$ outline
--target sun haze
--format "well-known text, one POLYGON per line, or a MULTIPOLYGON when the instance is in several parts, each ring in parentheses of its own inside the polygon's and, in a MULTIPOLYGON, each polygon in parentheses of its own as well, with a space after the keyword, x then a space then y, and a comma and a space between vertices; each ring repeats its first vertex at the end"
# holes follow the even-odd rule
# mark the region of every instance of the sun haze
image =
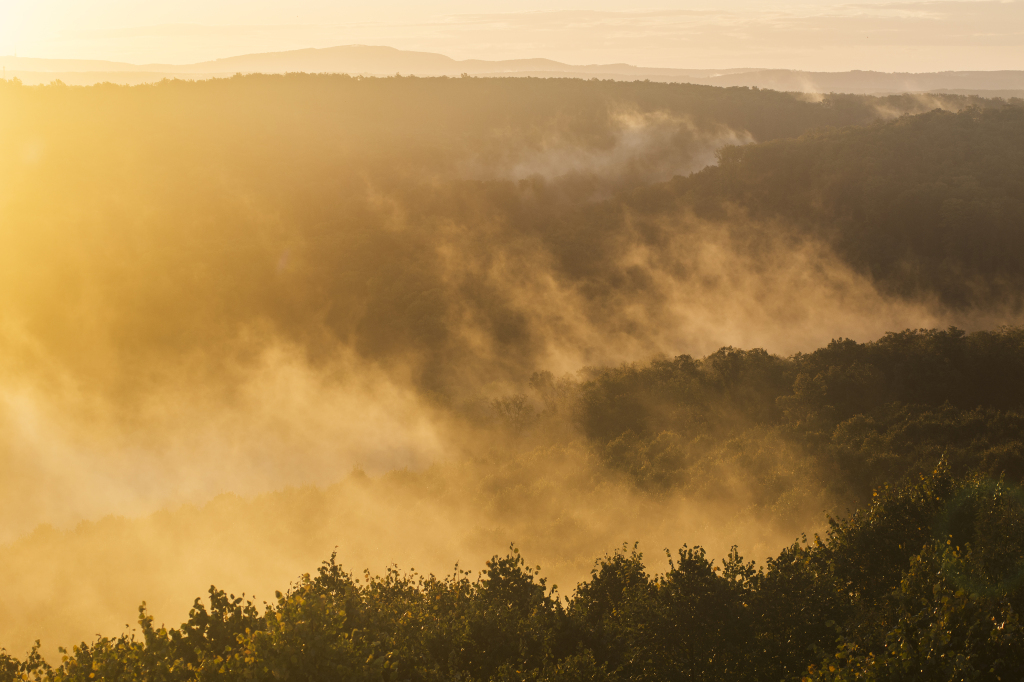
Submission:
POLYGON ((787 3, 437 2, 6 0, 0 13, 0 682, 275 680, 550 682, 684 680, 1024 679, 1024 161, 1024 2, 787 3))
POLYGON ((858 69, 892 71, 994 70, 1024 68, 1024 1, 837 2, 798 1, 783 3, 745 1, 653 3, 625 8, 617 2, 469 2, 458 0, 430 3, 389 0, 374 3, 303 0, 288 3, 184 0, 175 4, 134 0, 6 0, 0 8, 0 54, 30 57, 95 59, 135 63, 186 64, 241 54, 354 44, 383 45, 409 50, 439 52, 455 58, 507 59, 544 57, 574 64, 627 63, 644 66, 715 69, 752 67, 826 71, 858 69))

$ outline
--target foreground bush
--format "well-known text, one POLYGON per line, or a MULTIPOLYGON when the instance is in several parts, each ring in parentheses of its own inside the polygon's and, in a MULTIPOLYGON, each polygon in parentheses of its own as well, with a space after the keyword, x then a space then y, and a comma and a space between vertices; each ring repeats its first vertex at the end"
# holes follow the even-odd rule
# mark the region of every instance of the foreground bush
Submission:
POLYGON ((1024 495, 1019 488, 980 476, 954 477, 945 463, 917 481, 877 491, 870 507, 846 520, 834 520, 826 537, 795 543, 759 568, 735 552, 717 564, 699 548, 684 548, 669 557, 668 571, 652 575, 637 550, 626 547, 598 561, 589 581, 579 584, 571 598, 561 598, 515 550, 491 560, 476 579, 458 568, 447 578, 391 572, 358 580, 330 559, 313 575, 305 575, 262 612, 250 602, 212 587, 208 606, 197 598, 188 621, 176 629, 156 628, 142 605, 139 631, 76 645, 52 666, 34 650, 23 660, 0 653, 1 680, 708 680, 901 680, 1020 679, 1024 674, 1024 637, 1019 616, 1024 595, 1024 495))

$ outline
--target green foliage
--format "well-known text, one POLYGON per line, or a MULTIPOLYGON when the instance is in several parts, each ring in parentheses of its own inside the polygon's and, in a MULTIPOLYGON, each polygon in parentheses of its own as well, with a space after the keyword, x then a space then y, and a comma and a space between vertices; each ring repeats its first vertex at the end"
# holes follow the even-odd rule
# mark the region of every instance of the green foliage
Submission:
MULTIPOLYGON (((647 349, 675 316, 665 304, 674 288, 700 282, 681 252, 721 238, 769 273, 774 264, 764 247, 793 232, 797 241, 825 242, 886 291, 997 308, 1015 297, 1020 284, 1021 108, 995 100, 944 99, 952 109, 974 103, 980 108, 960 114, 934 112, 877 125, 881 111, 919 112, 921 103, 908 97, 880 98, 831 95, 816 103, 775 91, 673 84, 547 79, 358 78, 291 73, 128 87, 0 87, 0 155, 11 160, 0 169, 0 232, 0 301, 6 319, 40 347, 37 355, 116 395, 131 390, 136 377, 210 351, 251 353, 237 338, 269 337, 301 346, 316 361, 343 344, 368 361, 407 363, 418 386, 457 404, 482 376, 521 385, 543 363, 551 343, 572 348, 603 338, 628 338, 647 349), (545 303, 545 287, 560 292, 575 310, 571 325, 545 303), (721 165, 696 174, 724 143, 756 141, 721 152, 721 165), (103 376, 105 357, 119 357, 117 376, 103 376), (622 258, 639 250, 652 254, 649 264, 622 258), (82 318, 94 320, 94 334, 81 329, 82 318), (648 322, 629 324, 638 310, 648 322)), ((24 353, 11 364, 38 362, 24 353)), ((737 383, 736 391, 764 389, 737 383)))
POLYGON ((868 507, 846 520, 834 520, 826 537, 793 544, 760 568, 733 551, 720 562, 711 561, 700 547, 679 549, 663 574, 651 574, 639 552, 626 546, 601 560, 564 606, 514 547, 505 557, 494 557, 475 581, 458 568, 446 579, 396 571, 357 582, 330 558, 314 577, 305 574, 260 615, 252 605, 211 588, 209 609, 198 603, 180 629, 155 628, 144 608, 140 609, 141 636, 131 633, 76 646, 53 668, 33 650, 25 661, 2 654, 1 680, 431 680, 853 680, 1019 679, 1024 673, 1024 634, 1018 614, 1024 601, 1024 490, 977 475, 955 477, 945 462, 918 480, 879 490, 868 507))
POLYGON ((863 345, 843 338, 813 352, 782 359, 760 350, 723 349, 698 361, 688 356, 585 372, 573 392, 577 406, 566 412, 601 453, 605 463, 649 492, 680 490, 712 501, 727 494, 713 485, 715 471, 746 471, 760 486, 759 502, 768 511, 790 494, 818 505, 815 489, 798 487, 811 481, 832 499, 862 505, 876 487, 933 470, 943 456, 957 474, 974 471, 1020 483, 1024 478, 1024 333, 1016 328, 968 334, 955 328, 947 330, 906 330, 863 345), (798 477, 788 472, 789 465, 805 469, 798 477))
MULTIPOLYGON (((583 435, 586 455, 648 496, 682 494, 695 504, 738 502, 789 531, 811 514, 846 503, 862 511, 831 522, 827 537, 795 543, 759 567, 734 552, 718 565, 700 548, 683 547, 658 574, 634 548, 607 555, 564 603, 514 549, 475 578, 460 570, 441 578, 397 571, 356 579, 330 559, 263 608, 213 587, 178 628, 157 627, 142 605, 138 631, 74 646, 51 665, 34 649, 22 660, 0 651, 0 680, 533 680, 1020 679, 1024 674, 1021 610, 1024 600, 1024 331, 906 330, 867 344, 841 338, 816 351, 786 358, 729 346, 698 360, 686 355, 556 377, 537 368, 564 332, 567 348, 592 335, 648 343, 671 314, 666 291, 688 280, 681 247, 721 230, 740 253, 758 253, 775 238, 825 244, 886 294, 989 310, 1016 306, 1024 275, 1024 109, 995 102, 957 114, 938 111, 877 124, 877 107, 910 103, 833 95, 817 105, 783 93, 662 84, 516 79, 371 79, 295 74, 128 88, 33 88, 3 83, 0 188, 0 304, 17 340, 4 363, 72 375, 117 394, 194 354, 230 346, 247 334, 295 343, 315 362, 344 346, 363 359, 408 366, 415 385, 465 424, 502 428, 513 444, 486 454, 497 491, 521 462, 507 453, 531 448, 536 460, 583 435), (557 162, 567 149, 593 159, 614 151, 638 120, 649 139, 627 160, 514 176, 511 170, 557 162), (563 329, 563 305, 521 304, 549 285, 573 302, 580 329, 563 329), (721 150, 718 166, 682 177, 710 148, 748 133, 760 143, 721 150), (482 383, 530 388, 497 399, 476 394, 482 383), (634 250, 653 254, 646 268, 621 258, 634 250), (621 322, 643 310, 648 328, 621 322)), ((220 349, 207 358, 212 368, 230 364, 220 349)))
POLYGON ((968 109, 957 114, 940 110, 866 127, 814 132, 796 141, 776 141, 763 145, 727 148, 720 153, 720 165, 676 182, 676 191, 701 215, 720 218, 726 205, 738 205, 758 219, 776 218, 803 234, 826 239, 854 266, 868 274, 888 291, 906 296, 936 294, 949 304, 965 306, 1014 295, 1024 274, 1018 254, 1022 252, 1020 225, 1024 215, 1024 180, 1019 169, 1024 159, 1024 108, 1009 107, 1001 109, 968 109))

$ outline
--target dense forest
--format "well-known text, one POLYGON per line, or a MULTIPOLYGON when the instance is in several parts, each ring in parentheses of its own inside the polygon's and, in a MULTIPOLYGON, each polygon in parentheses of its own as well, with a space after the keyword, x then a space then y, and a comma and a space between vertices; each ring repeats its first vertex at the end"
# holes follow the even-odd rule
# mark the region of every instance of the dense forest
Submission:
MULTIPOLYGON (((10 680, 23 673, 46 679, 198 679, 210 676, 381 679, 833 679, 1016 679, 1024 672, 1019 615, 1024 572, 1024 411, 1024 332, 1015 329, 967 334, 959 330, 894 333, 869 344, 840 339, 812 353, 785 358, 727 347, 698 361, 687 356, 584 372, 577 378, 535 374, 529 395, 507 396, 474 415, 515 441, 470 459, 362 483, 385 505, 423 514, 422 499, 447 499, 454 516, 521 517, 509 527, 531 539, 571 545, 563 527, 546 525, 567 512, 542 501, 555 487, 597 487, 599 495, 614 494, 623 481, 649 501, 683 499, 720 508, 751 503, 754 518, 772 518, 795 538, 808 517, 799 503, 845 500, 862 511, 833 516, 822 536, 791 545, 763 564, 742 560, 736 548, 720 565, 699 546, 672 553, 667 573, 651 571, 634 547, 608 556, 563 600, 518 553, 493 558, 478 577, 457 568, 446 578, 397 571, 358 579, 330 561, 264 610, 212 587, 208 606, 197 600, 187 622, 177 629, 157 628, 143 611, 139 631, 75 647, 55 669, 37 656, 3 659, 10 680), (586 469, 573 434, 581 434, 598 458, 586 469), (729 488, 730 477, 758 486, 746 501, 729 488), (570 460, 578 471, 558 473, 558 458, 570 460)), ((271 544, 278 531, 301 537, 307 524, 331 524, 331 513, 317 492, 307 491, 262 506, 272 509, 244 529, 271 544), (296 514, 288 526, 273 526, 272 517, 296 514)), ((233 518, 210 508, 195 518, 178 519, 178 534, 233 518)), ((140 558, 140 545, 128 543, 122 562, 140 558)), ((80 530, 82 550, 102 535, 80 530)), ((346 497, 357 491, 342 487, 322 495, 346 497)), ((341 523, 359 523, 359 516, 349 510, 341 523)), ((81 573, 70 571, 72 583, 81 587, 81 573)), ((38 553, 55 550, 50 537, 38 553)), ((131 527, 113 531, 130 538, 131 527)))
POLYGON ((0 219, 0 668, 0 680, 253 678, 426 680, 665 679, 1023 679, 1022 592, 1024 588, 1024 247, 1024 101, 950 96, 810 96, 753 89, 567 79, 381 78, 291 74, 137 86, 35 87, 0 80, 0 219), (115 635, 144 599, 137 628, 115 635))
POLYGON ((725 206, 738 205, 759 219, 781 218, 794 229, 824 238, 848 261, 868 274, 886 290, 905 295, 935 294, 947 303, 959 306, 1014 297, 1020 289, 1022 270, 1016 255, 1022 251, 1020 226, 1024 220, 1024 182, 1018 170, 1024 157, 1024 108, 1000 110, 971 110, 953 116, 939 110, 886 125, 849 129, 837 134, 812 134, 795 144, 778 143, 723 150, 720 164, 688 179, 678 179, 675 189, 699 215, 720 216, 725 206))
POLYGON ((845 521, 833 521, 826 536, 792 544, 760 568, 734 551, 718 565, 699 547, 684 547, 669 557, 669 571, 651 575, 640 553, 627 547, 598 561, 590 577, 563 600, 514 549, 504 557, 495 556, 477 577, 456 567, 448 577, 391 571, 382 576, 355 578, 330 559, 314 575, 306 574, 264 609, 211 586, 208 606, 198 599, 180 628, 157 627, 142 604, 138 631, 72 647, 54 668, 33 651, 23 662, 0 652, 2 679, 107 680, 285 679, 420 680, 690 680, 1019 679, 1024 672, 1024 635, 1019 618, 1024 580, 1024 501, 1019 487, 977 476, 954 478, 943 460, 932 472, 876 493, 869 507, 845 521))
MULTIPOLYGON (((366 359, 410 363, 417 385, 448 396, 476 389, 481 376, 521 384, 538 368, 563 371, 688 349, 707 352, 736 341, 736 331, 713 314, 754 289, 773 290, 776 310, 735 310, 736 315, 765 315, 753 329, 785 316, 786 328, 738 339, 746 346, 799 336, 786 353, 817 346, 821 338, 796 330, 828 303, 811 298, 820 285, 853 309, 893 308, 875 290, 907 300, 1016 309, 1012 288, 1021 266, 1010 226, 1020 219, 1022 103, 974 98, 830 96, 817 103, 774 91, 671 84, 534 79, 364 79, 296 74, 130 87, 3 87, 1 152, 15 162, 0 169, 3 297, 11 356, 43 373, 59 366, 119 394, 159 367, 204 354, 212 346, 237 350, 244 330, 295 342, 316 359, 344 344, 366 359), (938 106, 963 111, 876 122, 938 106), (828 269, 812 286, 792 273, 828 269), (711 162, 722 146, 724 163, 686 178, 711 162), (944 237, 931 239, 928 225, 941 223, 944 237), (732 207, 744 215, 720 219, 732 207)), ((829 335, 880 334, 895 327, 862 329, 860 323, 835 319, 829 335)), ((930 308, 907 325, 904 313, 885 323, 928 327, 947 321, 930 308)))

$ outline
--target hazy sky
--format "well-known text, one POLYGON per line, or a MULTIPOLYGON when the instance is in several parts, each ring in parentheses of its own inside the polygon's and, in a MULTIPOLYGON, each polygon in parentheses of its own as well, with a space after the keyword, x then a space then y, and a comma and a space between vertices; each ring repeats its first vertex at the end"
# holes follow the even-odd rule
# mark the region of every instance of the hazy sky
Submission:
POLYGON ((445 53, 456 58, 547 57, 572 63, 626 62, 639 65, 700 68, 769 67, 827 70, 863 69, 908 71, 1024 69, 1024 0, 996 1, 856 2, 759 2, 755 0, 614 2, 607 0, 444 0, 440 1, 378 0, 372 3, 347 0, 174 0, 0 0, 0 53, 31 57, 107 59, 134 62, 188 63, 247 53, 352 44, 369 44, 445 53))

